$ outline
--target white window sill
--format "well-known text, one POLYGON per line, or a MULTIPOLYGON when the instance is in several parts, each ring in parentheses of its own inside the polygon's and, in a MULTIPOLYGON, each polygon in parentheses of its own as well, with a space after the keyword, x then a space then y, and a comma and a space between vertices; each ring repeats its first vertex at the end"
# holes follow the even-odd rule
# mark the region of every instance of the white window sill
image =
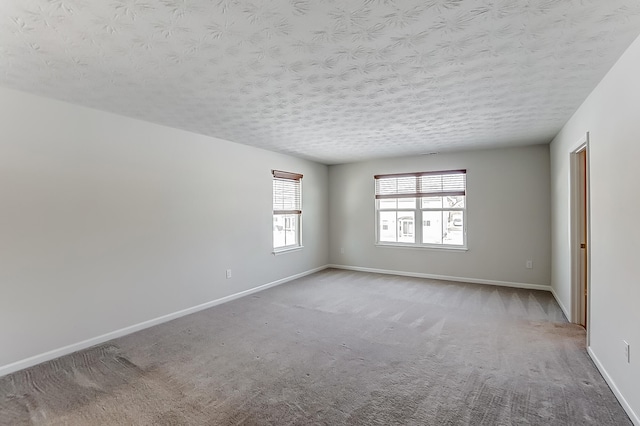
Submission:
POLYGON ((460 252, 464 252, 468 251, 468 247, 464 246, 443 246, 423 245, 409 244, 387 243, 377 243, 375 244, 377 247, 398 248, 411 249, 428 250, 447 251, 460 252))
POLYGON ((298 251, 304 248, 304 246, 299 245, 301 246, 288 247, 276 249, 273 250, 272 254, 275 255, 279 255, 292 252, 298 251))

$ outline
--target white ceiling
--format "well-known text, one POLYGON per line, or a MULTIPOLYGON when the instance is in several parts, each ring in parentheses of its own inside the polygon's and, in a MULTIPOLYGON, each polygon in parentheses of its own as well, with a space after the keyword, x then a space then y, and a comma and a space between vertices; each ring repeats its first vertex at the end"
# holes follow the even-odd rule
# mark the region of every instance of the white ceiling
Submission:
POLYGON ((631 42, 640 34, 640 2, 636 0, 255 0, 0 0, 0 85, 60 99, 182 129, 332 164, 379 157, 549 142, 631 42))

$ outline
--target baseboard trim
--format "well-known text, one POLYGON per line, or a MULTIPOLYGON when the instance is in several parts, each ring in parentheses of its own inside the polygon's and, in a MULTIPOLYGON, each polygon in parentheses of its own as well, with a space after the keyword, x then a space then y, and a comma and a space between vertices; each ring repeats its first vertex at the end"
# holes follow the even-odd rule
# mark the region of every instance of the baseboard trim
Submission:
POLYGON ((568 322, 572 322, 572 319, 568 311, 565 306, 561 301, 554 289, 555 288, 551 287, 551 292, 554 298, 560 307, 566 318, 568 322))
POLYGON ((587 347, 587 351, 597 368, 607 383, 622 406, 625 411, 628 415, 635 426, 640 426, 640 417, 635 413, 618 388, 613 380, 596 355, 590 346, 587 347))
POLYGON ((326 269, 326 265, 274 281, 243 291, 198 305, 123 328, 92 338, 56 349, 18 361, 0 367, 0 377, 10 374, 17 371, 91 347, 108 341, 117 338, 197 312, 224 303, 259 292, 314 273, 326 269))
POLYGON ((370 268, 344 265, 334 264, 330 264, 326 267, 331 268, 374 273, 422 278, 442 280, 469 283, 482 284, 509 287, 538 290, 548 291, 552 290, 551 286, 545 285, 511 282, 490 280, 462 277, 458 277, 421 273, 401 271, 370 268))

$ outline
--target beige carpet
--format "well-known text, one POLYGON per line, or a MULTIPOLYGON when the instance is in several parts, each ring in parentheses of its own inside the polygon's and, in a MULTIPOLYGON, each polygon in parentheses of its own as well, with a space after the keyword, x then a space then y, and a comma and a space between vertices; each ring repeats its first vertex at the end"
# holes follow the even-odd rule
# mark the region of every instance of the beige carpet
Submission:
POLYGON ((290 283, 7 376, 0 378, 0 424, 5 425, 461 425, 630 425, 630 421, 585 352, 585 330, 566 321, 550 293, 333 270, 327 270, 290 283))

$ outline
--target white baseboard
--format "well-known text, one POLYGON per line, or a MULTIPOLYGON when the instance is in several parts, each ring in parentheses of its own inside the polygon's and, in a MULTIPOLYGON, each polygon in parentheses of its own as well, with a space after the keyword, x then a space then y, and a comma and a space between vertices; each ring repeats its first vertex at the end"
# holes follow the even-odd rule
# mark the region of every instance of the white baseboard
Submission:
POLYGON ((560 307, 565 316, 568 321, 568 322, 572 322, 572 318, 569 314, 569 312, 561 301, 554 289, 555 288, 551 287, 551 292, 554 297, 554 298, 560 307))
POLYGON ((9 364, 0 367, 0 377, 59 357, 103 343, 116 338, 120 337, 166 322, 230 301, 300 278, 325 269, 329 266, 323 266, 284 278, 247 290, 204 303, 190 308, 185 309, 133 325, 98 336, 37 355, 9 364))
POLYGON ((609 386, 620 403, 628 415, 635 426, 640 426, 640 417, 635 413, 617 387, 615 383, 602 364, 594 352, 591 347, 587 347, 587 351, 597 368, 600 372, 609 386))
POLYGON ((447 276, 421 273, 379 269, 344 265, 330 264, 326 267, 332 268, 365 272, 412 277, 442 280, 469 283, 483 284, 518 288, 538 290, 551 291, 551 286, 545 285, 500 281, 472 278, 447 276))

